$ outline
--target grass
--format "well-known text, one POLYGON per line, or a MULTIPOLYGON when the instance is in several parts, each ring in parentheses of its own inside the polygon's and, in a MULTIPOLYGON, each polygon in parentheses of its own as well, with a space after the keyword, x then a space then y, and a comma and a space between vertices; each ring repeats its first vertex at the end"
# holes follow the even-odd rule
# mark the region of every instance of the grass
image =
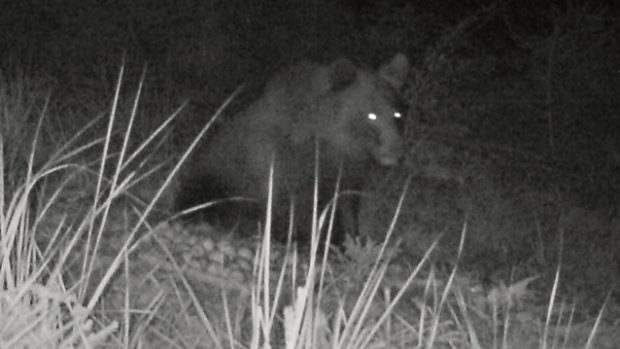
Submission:
MULTIPOLYGON (((0 331, 0 348, 89 348, 98 347, 131 348, 152 347, 195 348, 594 348, 597 333, 601 331, 604 307, 586 327, 573 321, 575 308, 558 299, 557 288, 561 278, 560 265, 541 318, 528 305, 530 278, 481 290, 455 267, 442 273, 429 262, 437 240, 413 266, 400 266, 391 237, 404 198, 403 193, 383 243, 349 241, 346 253, 339 258, 319 249, 316 233, 323 228, 330 232, 334 211, 315 208, 314 236, 309 254, 271 245, 269 209, 261 242, 247 242, 254 254, 249 267, 238 269, 246 279, 233 280, 232 265, 242 265, 242 243, 229 237, 186 234, 186 228, 167 222, 152 226, 150 217, 181 164, 217 116, 207 123, 193 143, 163 179, 143 207, 132 201, 131 189, 150 179, 163 168, 158 164, 150 168, 134 164, 151 149, 179 112, 174 113, 132 152, 128 146, 143 86, 138 87, 126 130, 117 149, 114 139, 123 72, 121 68, 105 134, 100 139, 79 141, 91 123, 37 169, 33 144, 26 167, 8 169, 23 172, 10 178, 24 178, 21 182, 6 183, 5 138, 0 143, 0 331), (51 192, 37 208, 30 205, 40 185, 50 176, 64 173, 62 182, 50 180, 51 192), (70 188, 82 177, 65 173, 83 173, 92 192, 85 200, 72 200, 70 188), (92 171, 78 161, 85 153, 98 151, 97 170, 92 171)), ((463 252, 468 226, 463 224, 458 256, 463 252)))

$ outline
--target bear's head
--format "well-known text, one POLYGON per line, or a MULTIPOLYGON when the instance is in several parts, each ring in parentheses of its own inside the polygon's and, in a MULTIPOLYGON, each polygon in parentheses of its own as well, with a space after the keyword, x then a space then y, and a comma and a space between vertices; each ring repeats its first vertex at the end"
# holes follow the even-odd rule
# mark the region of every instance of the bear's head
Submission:
POLYGON ((409 62, 405 54, 397 54, 393 59, 375 71, 361 68, 346 59, 339 59, 324 68, 321 74, 326 89, 331 96, 331 105, 335 112, 328 117, 332 120, 330 128, 325 130, 324 139, 332 148, 342 152, 345 158, 358 161, 365 161, 371 159, 383 166, 396 165, 404 155, 405 147, 402 137, 403 120, 407 112, 407 105, 400 93, 410 70, 409 62))

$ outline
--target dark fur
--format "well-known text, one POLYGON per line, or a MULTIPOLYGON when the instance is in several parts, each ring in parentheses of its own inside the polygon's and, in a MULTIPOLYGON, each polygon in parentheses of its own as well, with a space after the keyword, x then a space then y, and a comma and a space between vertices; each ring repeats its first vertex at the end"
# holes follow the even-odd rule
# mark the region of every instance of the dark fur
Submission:
MULTIPOLYGON (((252 222, 264 218, 268 189, 270 163, 273 158, 274 168, 273 234, 281 239, 287 236, 291 203, 294 202, 296 239, 307 241, 310 235, 314 190, 315 151, 318 143, 319 159, 319 209, 323 210, 333 197, 338 176, 341 175, 340 191, 359 192, 371 167, 378 163, 387 166, 394 165, 405 152, 398 125, 401 121, 392 118, 396 110, 405 115, 399 93, 410 67, 404 55, 397 55, 393 60, 375 72, 357 66, 347 59, 337 60, 327 66, 307 62, 303 62, 281 71, 267 82, 262 96, 200 147, 182 171, 180 178, 180 188, 176 200, 176 208, 180 210, 211 201, 244 196, 246 200, 227 201, 205 208, 201 213, 201 219, 228 227, 238 222, 252 222), (366 117, 370 111, 378 115, 377 120, 371 121, 366 117)), ((356 234, 359 195, 351 193, 338 197, 337 240, 342 240, 344 230, 356 234)))

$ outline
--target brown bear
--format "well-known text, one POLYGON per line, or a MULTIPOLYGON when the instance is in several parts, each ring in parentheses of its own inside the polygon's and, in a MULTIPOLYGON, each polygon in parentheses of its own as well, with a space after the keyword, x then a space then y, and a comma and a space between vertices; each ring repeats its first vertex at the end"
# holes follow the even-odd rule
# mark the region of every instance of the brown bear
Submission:
POLYGON ((273 185, 272 234, 281 240, 287 236, 291 216, 294 223, 294 237, 299 241, 307 241, 312 231, 315 183, 315 168, 318 153, 318 209, 322 210, 332 201, 339 177, 339 192, 348 192, 338 196, 335 239, 340 242, 346 233, 356 234, 359 194, 372 165, 391 166, 398 164, 406 149, 401 135, 406 108, 401 92, 410 68, 407 56, 398 54, 387 63, 375 70, 360 66, 347 59, 338 59, 327 65, 304 61, 282 70, 268 80, 260 97, 201 144, 181 171, 175 207, 181 210, 209 202, 214 203, 200 211, 200 217, 208 222, 229 227, 240 221, 255 222, 265 217, 270 175, 270 169, 273 163, 273 185))

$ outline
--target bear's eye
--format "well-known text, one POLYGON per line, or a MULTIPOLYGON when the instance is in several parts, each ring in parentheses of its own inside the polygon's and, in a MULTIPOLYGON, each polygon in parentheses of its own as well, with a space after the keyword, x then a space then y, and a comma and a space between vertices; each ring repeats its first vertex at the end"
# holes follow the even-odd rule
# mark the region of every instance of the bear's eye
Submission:
POLYGON ((395 112, 393 116, 398 119, 400 119, 402 116, 403 115, 399 112, 395 112))
POLYGON ((374 121, 375 120, 377 119, 377 115, 374 113, 369 113, 368 116, 369 119, 374 121))

